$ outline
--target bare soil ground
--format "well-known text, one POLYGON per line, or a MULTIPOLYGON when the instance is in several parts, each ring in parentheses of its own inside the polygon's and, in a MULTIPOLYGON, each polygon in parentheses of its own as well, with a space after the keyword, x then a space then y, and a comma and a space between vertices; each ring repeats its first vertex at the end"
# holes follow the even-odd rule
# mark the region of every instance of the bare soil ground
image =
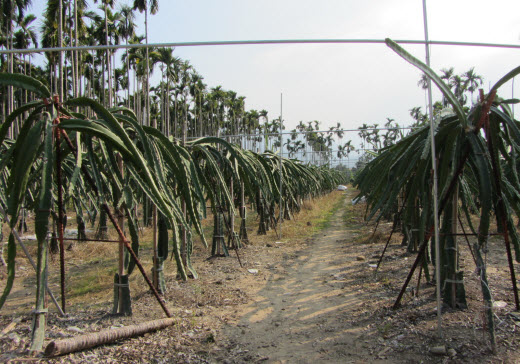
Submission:
MULTIPOLYGON (((446 310, 442 316, 443 339, 438 337, 434 286, 422 280, 418 286, 416 273, 404 298, 402 307, 395 311, 391 308, 414 258, 401 244, 398 235, 393 239, 377 275, 373 267, 380 255, 391 228, 390 224, 381 223, 375 234, 363 221, 363 206, 350 204, 355 192, 350 189, 346 195, 338 191, 316 202, 316 208, 305 210, 293 221, 283 227, 293 239, 283 239, 279 244, 273 233, 265 237, 254 237, 248 247, 240 250, 242 268, 235 257, 207 259, 207 250, 196 249, 194 259, 201 279, 178 283, 173 272, 167 276, 167 293, 163 296, 177 320, 176 325, 154 333, 53 359, 28 356, 26 351, 29 343, 34 280, 31 268, 21 259, 17 272, 18 278, 13 293, 0 315, 0 362, 44 361, 70 363, 94 362, 113 363, 244 363, 248 362, 295 363, 327 362, 338 363, 394 362, 427 363, 520 363, 520 322, 516 313, 503 244, 500 239, 492 239, 487 257, 489 278, 495 301, 498 354, 491 353, 485 327, 480 287, 468 249, 463 250, 462 260, 469 308, 465 310, 446 310), (446 355, 434 355, 430 349, 445 345, 446 355), (329 209, 332 213, 325 224, 316 221, 324 215, 329 209)), ((88 293, 72 295, 68 316, 62 319, 50 308, 46 343, 58 339, 165 317, 136 271, 131 279, 133 317, 110 316, 111 279, 106 279, 106 262, 90 263, 88 269, 71 259, 68 273, 74 278, 98 268, 99 274, 92 276, 104 289, 91 289, 88 293)), ((114 254, 110 249, 94 252, 91 247, 88 254, 114 254)), ((58 291, 56 281, 51 281, 51 289, 58 291)), ((0 289, 6 281, 1 278, 0 289)), ((171 261, 170 271, 175 272, 171 261)))

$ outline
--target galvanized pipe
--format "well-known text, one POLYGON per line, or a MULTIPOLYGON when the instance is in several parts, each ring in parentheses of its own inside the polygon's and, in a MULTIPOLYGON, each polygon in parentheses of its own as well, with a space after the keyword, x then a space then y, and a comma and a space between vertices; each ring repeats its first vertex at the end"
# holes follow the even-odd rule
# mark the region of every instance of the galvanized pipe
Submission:
MULTIPOLYGON (((436 293, 438 334, 442 339, 442 315, 440 278, 440 252, 439 229, 439 222, 438 191, 438 178, 435 141, 435 129, 433 117, 432 92, 431 80, 429 77, 427 82, 428 90, 428 107, 430 123, 431 149, 431 157, 433 173, 433 192, 434 226, 434 232, 435 254, 436 255, 435 264, 436 293)), ((428 29, 426 0, 423 0, 423 16, 425 40, 426 58, 426 63, 429 68, 430 66, 430 54, 428 29)))
MULTIPOLYGON (((249 40, 227 41, 178 42, 155 43, 143 44, 98 45, 96 46, 72 46, 66 47, 44 48, 17 49, 1 50, 0 54, 17 54, 30 53, 53 52, 81 50, 95 50, 118 49, 143 48, 148 48, 153 47, 157 48, 168 47, 187 47, 212 46, 260 45, 297 44, 385 44, 385 39, 275 39, 273 40, 249 40)), ((475 42, 453 41, 435 41, 415 40, 393 40, 399 44, 414 44, 421 45, 427 43, 431 45, 458 46, 481 47, 501 48, 520 49, 520 45, 514 44, 475 42)))

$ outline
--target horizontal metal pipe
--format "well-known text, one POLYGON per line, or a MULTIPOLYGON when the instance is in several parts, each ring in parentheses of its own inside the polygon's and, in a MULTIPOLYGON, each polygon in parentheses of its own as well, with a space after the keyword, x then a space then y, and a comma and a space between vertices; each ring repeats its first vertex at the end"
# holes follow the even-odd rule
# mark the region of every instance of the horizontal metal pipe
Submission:
POLYGON ((104 242, 117 243, 121 242, 119 240, 115 240, 99 239, 86 239, 68 238, 63 238, 64 241, 71 241, 90 242, 104 242))
MULTIPOLYGON (((298 131, 294 132, 290 131, 286 131, 281 133, 277 132, 271 133, 245 134, 240 134, 232 135, 222 134, 220 138, 229 137, 258 137, 269 136, 290 135, 294 133, 298 134, 319 133, 329 133, 336 134, 344 132, 358 132, 362 131, 385 130, 406 130, 422 128, 424 126, 409 126, 407 127, 392 127, 388 128, 384 127, 370 128, 346 129, 336 130, 322 130, 302 131, 298 131)), ((198 136, 196 137, 188 137, 188 139, 193 140, 204 138, 198 136)))
MULTIPOLYGON (((118 49, 141 48, 147 48, 155 47, 159 48, 213 46, 255 45, 297 44, 385 44, 385 39, 277 39, 273 40, 248 40, 226 41, 177 42, 158 43, 148 44, 131 44, 109 45, 85 46, 58 47, 54 48, 40 48, 0 50, 0 54, 10 54, 12 53, 19 54, 68 51, 77 50, 95 50, 118 49)), ((456 46, 488 47, 503 48, 520 48, 520 44, 507 44, 493 43, 473 42, 451 41, 437 41, 411 40, 394 40, 398 43, 403 44, 422 44, 456 46)))
MULTIPOLYGON (((438 235, 447 236, 477 236, 480 234, 476 233, 441 233, 438 235)), ((502 233, 490 233, 486 235, 489 236, 504 236, 504 234, 502 233)))

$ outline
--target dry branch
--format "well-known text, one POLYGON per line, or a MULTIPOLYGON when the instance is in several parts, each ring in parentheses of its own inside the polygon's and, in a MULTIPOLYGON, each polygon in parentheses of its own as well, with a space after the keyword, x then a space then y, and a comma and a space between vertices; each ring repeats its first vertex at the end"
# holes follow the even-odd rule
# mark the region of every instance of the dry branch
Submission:
POLYGON ((117 340, 141 335, 153 331, 165 328, 174 324, 175 322, 173 318, 167 318, 146 322, 138 325, 134 325, 113 329, 109 329, 98 332, 78 336, 71 338, 58 341, 53 341, 46 346, 45 353, 46 356, 51 357, 70 353, 113 342, 117 340))

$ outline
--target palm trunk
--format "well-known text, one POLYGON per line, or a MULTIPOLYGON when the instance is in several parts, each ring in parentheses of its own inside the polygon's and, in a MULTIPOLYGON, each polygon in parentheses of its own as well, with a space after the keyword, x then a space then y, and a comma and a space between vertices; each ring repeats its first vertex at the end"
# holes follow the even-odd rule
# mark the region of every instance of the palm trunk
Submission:
MULTIPOLYGON (((146 102, 146 117, 147 125, 149 126, 156 127, 155 122, 151 126, 150 121, 150 102, 149 95, 150 91, 149 82, 149 72, 150 68, 149 59, 149 51, 147 46, 146 48, 146 102)), ((145 10, 145 32, 146 44, 148 47, 148 16, 147 7, 145 10)))
POLYGON ((100 97, 102 92, 102 102, 103 106, 107 107, 106 93, 105 86, 107 81, 106 80, 106 63, 104 62, 101 63, 102 79, 102 86, 100 92, 100 97))
POLYGON ((82 335, 78 337, 71 338, 60 341, 52 341, 45 350, 45 355, 51 357, 70 353, 82 350, 96 346, 110 343, 120 339, 128 338, 140 335, 170 326, 176 323, 176 319, 168 318, 143 323, 138 325, 135 325, 113 329, 109 329, 95 333, 82 335))
MULTIPOLYGON (((64 93, 63 76, 63 52, 59 51, 59 63, 58 67, 59 71, 58 91, 60 102, 63 102, 64 93)), ((63 47, 63 39, 62 35, 63 27, 63 4, 61 0, 59 2, 59 9, 58 32, 58 47, 63 47)))
MULTIPOLYGON (((127 85, 127 106, 130 110, 130 71, 129 56, 128 49, 127 47, 126 54, 126 59, 127 77, 128 82, 127 85)), ((128 39, 127 37, 125 42, 128 46, 128 39)))
POLYGON ((200 132, 199 136, 201 137, 203 136, 203 132, 202 115, 202 94, 200 94, 199 97, 199 134, 200 132))
MULTIPOLYGON (((75 59, 74 54, 75 56, 75 51, 70 51, 70 54, 71 66, 70 66, 72 78, 72 94, 75 98, 77 93, 76 76, 75 59)), ((69 36, 70 46, 73 46, 73 40, 75 39, 73 36, 72 27, 69 27, 69 36)), ((69 1, 68 8, 69 18, 69 22, 72 22, 72 18, 74 14, 72 13, 71 8, 71 4, 69 1)), ((74 26, 76 29, 76 17, 74 17, 74 26)))
MULTIPOLYGON (((111 62, 111 53, 109 49, 107 49, 106 52, 106 67, 108 87, 108 106, 112 108, 113 102, 113 95, 112 85, 111 62)), ((109 44, 108 24, 107 13, 107 4, 106 1, 104 5, 105 17, 105 40, 107 47, 109 44)))
POLYGON ((115 56, 111 56, 110 58, 112 62, 111 65, 112 88, 113 96, 113 106, 117 106, 118 104, 118 94, 117 81, 115 75, 116 65, 116 61, 115 56))
POLYGON ((166 98, 166 119, 165 124, 166 122, 166 127, 165 132, 166 130, 166 135, 169 136, 170 134, 170 89, 169 76, 170 72, 169 67, 169 63, 167 66, 166 83, 167 83, 166 98))
MULTIPOLYGON (((74 97, 78 97, 79 95, 79 68, 78 52, 77 50, 73 52, 74 59, 73 63, 74 67, 75 82, 74 89, 74 97)), ((78 27, 77 0, 74 0, 74 43, 77 48, 78 45, 78 27)))
MULTIPOLYGON (((7 115, 10 115, 14 108, 14 92, 12 86, 8 86, 7 99, 7 115)), ((9 15, 8 24, 9 28, 7 32, 7 49, 13 49, 12 42, 11 19, 9 15)), ((12 54, 7 54, 8 66, 8 72, 12 74, 14 69, 13 64, 14 59, 12 54)), ((9 138, 14 139, 13 127, 11 127, 9 131, 9 138)))

